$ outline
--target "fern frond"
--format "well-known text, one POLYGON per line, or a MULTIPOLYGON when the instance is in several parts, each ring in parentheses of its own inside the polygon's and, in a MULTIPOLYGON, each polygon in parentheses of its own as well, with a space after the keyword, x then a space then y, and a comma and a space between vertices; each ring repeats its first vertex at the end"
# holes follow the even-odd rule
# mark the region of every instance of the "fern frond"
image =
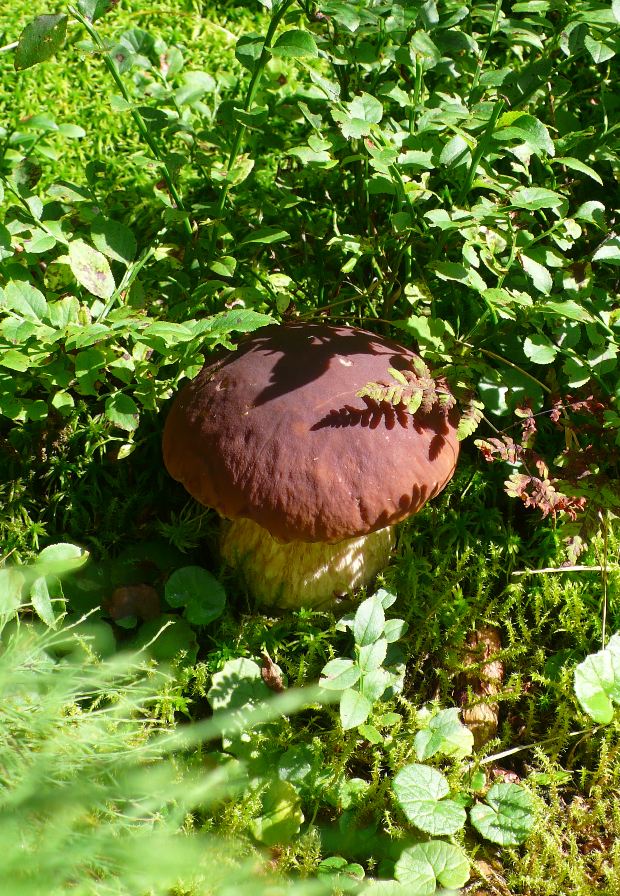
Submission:
POLYGON ((461 441, 473 434, 477 428, 483 417, 484 405, 478 400, 471 398, 468 402, 463 411, 457 429, 457 439, 461 441))

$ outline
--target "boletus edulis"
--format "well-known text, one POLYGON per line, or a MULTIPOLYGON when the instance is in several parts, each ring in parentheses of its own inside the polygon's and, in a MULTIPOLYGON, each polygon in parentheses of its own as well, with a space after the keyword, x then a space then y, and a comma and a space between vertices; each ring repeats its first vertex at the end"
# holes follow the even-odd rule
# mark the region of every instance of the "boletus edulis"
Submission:
POLYGON ((238 568, 257 601, 278 607, 323 606, 368 584, 387 563, 395 541, 394 526, 418 510, 441 491, 454 473, 459 449, 456 433, 458 413, 437 406, 411 415, 403 406, 356 396, 370 382, 390 383, 389 368, 408 371, 416 357, 409 349, 365 330, 317 323, 270 325, 241 340, 236 350, 219 354, 176 396, 164 427, 163 450, 166 468, 199 503, 214 508, 225 520, 220 548, 226 561, 238 568))

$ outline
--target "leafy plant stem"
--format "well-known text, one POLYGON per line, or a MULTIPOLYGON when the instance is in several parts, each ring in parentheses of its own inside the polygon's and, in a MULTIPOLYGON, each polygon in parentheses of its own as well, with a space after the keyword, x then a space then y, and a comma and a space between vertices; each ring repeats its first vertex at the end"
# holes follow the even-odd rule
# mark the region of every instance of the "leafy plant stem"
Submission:
POLYGON ((143 267, 151 256, 153 255, 158 244, 158 239, 144 249, 140 256, 132 266, 128 269, 123 277, 121 282, 108 301, 97 318, 97 322, 100 322, 106 318, 123 292, 128 290, 143 267))
POLYGON ((603 553, 601 567, 602 597, 602 633, 601 637, 602 643, 603 650, 606 645, 606 632, 608 599, 608 553, 609 549, 608 538, 608 516, 599 511, 603 542, 603 553))
POLYGON ((5 189, 13 195, 19 202, 29 219, 35 223, 37 227, 41 229, 48 234, 52 236, 58 241, 68 246, 70 242, 58 234, 51 231, 47 226, 44 221, 38 220, 33 214, 25 198, 20 194, 6 177, 0 174, 0 182, 4 184, 5 189))
POLYGON ((470 165, 465 182, 460 192, 458 199, 458 205, 463 202, 471 189, 479 163, 486 151, 494 130, 497 121, 504 107, 504 100, 500 99, 496 103, 488 123, 480 139, 477 143, 470 165))
POLYGON ((472 103, 472 97, 477 89, 487 55, 490 48, 492 39, 494 34, 497 29, 501 12, 502 0, 496 0, 492 22, 485 45, 479 59, 470 90, 468 99, 468 103, 472 103))
MULTIPOLYGON (((130 95, 114 61, 107 50, 98 32, 93 26, 91 22, 76 9, 70 6, 68 12, 83 26, 95 43, 101 54, 104 63, 126 103, 130 106, 131 115, 141 136, 153 155, 161 165, 162 175, 175 206, 181 211, 185 211, 184 205, 168 167, 140 112, 135 108, 130 95)), ((189 238, 193 236, 191 224, 188 217, 183 217, 183 226, 189 238)))
MULTIPOLYGON (((265 68, 269 58, 271 45, 277 29, 283 17, 296 0, 286 0, 273 14, 268 27, 260 56, 256 64, 248 87, 243 105, 243 111, 248 112, 252 106, 265 68)), ((239 154, 246 129, 245 123, 239 121, 227 162, 227 169, 229 173, 239 154)), ((230 186, 229 182, 225 181, 222 186, 215 214, 216 221, 221 218, 226 202, 230 186)), ((217 227, 214 227, 211 241, 213 250, 217 231, 217 227)))

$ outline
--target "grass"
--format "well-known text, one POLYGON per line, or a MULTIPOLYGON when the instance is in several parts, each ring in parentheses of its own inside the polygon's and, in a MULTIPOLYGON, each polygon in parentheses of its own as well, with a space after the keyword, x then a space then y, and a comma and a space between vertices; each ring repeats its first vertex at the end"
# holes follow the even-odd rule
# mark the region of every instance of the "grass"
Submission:
MULTIPOLYGON (((49 587, 61 630, 89 612, 94 648, 73 656, 48 646, 27 583, 20 618, 30 641, 12 641, 15 619, 4 628, 0 688, 12 694, 11 646, 33 716, 9 700, 14 726, 0 744, 11 783, 44 781, 43 796, 25 807, 44 850, 12 896, 35 894, 50 873, 58 892, 106 893, 111 880, 125 892, 160 891, 193 896, 255 886, 257 862, 271 884, 347 893, 360 876, 390 880, 404 852, 430 837, 415 830, 394 800, 393 781, 400 768, 417 761, 415 736, 427 723, 422 709, 497 703, 498 726, 474 754, 430 757, 469 810, 495 780, 520 781, 534 799, 536 823, 523 845, 498 846, 467 826, 449 839, 471 859, 471 877, 463 892, 482 896, 618 893, 618 722, 595 726, 575 702, 574 667, 620 627, 614 431, 617 324, 613 265, 590 260, 600 244, 615 245, 595 210, 579 218, 580 202, 606 203, 607 228, 616 220, 603 186, 611 188, 617 103, 609 89, 616 57, 599 64, 557 49, 574 23, 567 8, 540 18, 536 4, 516 13, 522 37, 500 6, 471 3, 471 25, 422 34, 441 45, 442 63, 426 42, 391 68, 397 37, 352 37, 333 9, 328 25, 301 4, 290 9, 284 26, 312 30, 325 53, 311 83, 304 60, 273 59, 252 102, 247 90, 251 75, 234 53, 241 34, 267 32, 268 12, 258 5, 122 2, 96 25, 105 41, 141 28, 155 40, 142 45, 152 67, 140 64, 123 76, 176 180, 189 216, 173 207, 132 118, 120 109, 99 54, 84 52, 85 32, 71 20, 65 47, 49 62, 15 74, 10 46, 32 15, 51 11, 46 3, 14 1, 2 25, 0 121, 3 173, 10 181, 25 159, 40 168, 36 191, 68 240, 89 239, 96 212, 133 232, 137 250, 130 261, 111 261, 116 286, 130 273, 133 285, 115 291, 107 311, 58 259, 62 247, 0 261, 1 288, 27 274, 51 303, 78 297, 85 328, 98 316, 108 330, 90 345, 65 349, 68 333, 42 331, 15 344, 33 363, 3 374, 2 411, 0 426, 0 540, 4 562, 28 564, 49 544, 72 541, 90 551, 90 564, 49 587), (388 614, 409 624, 397 645, 403 686, 374 706, 367 728, 343 730, 337 705, 313 703, 238 733, 221 724, 217 739, 157 752, 157 733, 177 735, 247 699, 260 707, 269 694, 259 670, 266 654, 290 687, 312 686, 328 661, 355 654, 341 611, 262 612, 217 557, 217 521, 168 478, 161 461, 160 436, 171 393, 202 362, 201 343, 147 342, 144 323, 202 321, 232 308, 255 314, 321 314, 394 332, 417 343, 434 364, 448 363, 486 401, 484 438, 518 431, 510 413, 522 399, 535 406, 540 453, 560 463, 556 484, 578 494, 584 482, 572 480, 562 441, 603 446, 589 470, 595 527, 579 529, 525 507, 505 495, 506 467, 487 463, 467 440, 455 479, 440 497, 401 527, 392 563, 377 583, 397 597, 388 614), (167 585, 174 570, 195 566, 212 571, 228 592, 226 611, 206 627, 191 622, 191 606, 172 604, 167 585), (359 122, 349 105, 360 91, 389 107, 392 123, 406 101, 413 166, 381 163, 370 152, 394 137, 385 122, 359 122), (576 394, 585 368, 602 408, 565 416, 561 434, 547 422, 543 393, 576 394), (164 73, 176 47, 183 53, 185 70, 211 76, 208 90, 178 112, 182 75, 164 73), (214 865, 196 858, 211 837, 230 846, 230 873, 209 887, 214 865), (491 686, 484 679, 487 656, 471 656, 472 637, 488 630, 500 637, 492 658, 503 667, 491 686), (566 537, 590 537, 579 563, 601 571, 543 572, 566 561, 566 537), (528 115, 526 143, 509 150, 514 134, 492 139, 507 112, 528 115), (33 127, 29 117, 42 113, 84 129, 80 139, 33 127), (222 193, 221 172, 237 147, 246 176, 222 193), (57 199, 52 186, 62 181, 90 192, 88 201, 57 199), (281 241, 242 243, 261 226, 286 231, 281 241), (339 80, 342 96, 328 105, 318 76, 339 80), (204 794, 220 772, 227 781, 215 806, 204 794), (564 318, 548 303, 568 297, 575 303, 564 318), (148 620, 141 586, 163 613, 148 620), (71 394, 71 411, 51 403, 58 390, 71 394), (232 107, 245 104, 250 126, 241 129, 232 107), (59 812, 67 820, 64 843, 51 821, 59 812), (164 800, 146 798, 150 774, 164 800), (126 649, 144 649, 137 661, 119 659, 126 649), (114 611, 121 598, 131 605, 126 616, 114 611), (511 109, 500 109, 495 79, 511 109), (555 86, 548 102, 542 70, 555 86), (469 117, 454 113, 458 102, 468 103, 469 117), (46 683, 31 692, 30 672, 46 683), (349 870, 333 876, 333 859, 349 870), (557 155, 545 154, 552 133, 557 155)), ((26 244, 36 225, 6 192, 2 218, 26 244)), ((19 841, 21 802, 0 802, 0 826, 19 841)), ((617 26, 597 24, 592 37, 615 45, 617 26)))

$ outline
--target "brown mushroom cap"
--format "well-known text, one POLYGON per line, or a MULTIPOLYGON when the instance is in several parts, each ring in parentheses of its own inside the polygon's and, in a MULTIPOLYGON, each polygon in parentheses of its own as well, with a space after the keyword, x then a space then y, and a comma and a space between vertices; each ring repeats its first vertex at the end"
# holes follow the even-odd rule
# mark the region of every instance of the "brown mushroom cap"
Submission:
POLYGON ((425 502, 439 493, 453 475, 459 451, 455 413, 447 415, 435 405, 429 414, 412 416, 402 409, 356 397, 356 392, 369 382, 392 382, 387 368, 409 369, 414 352, 368 331, 313 323, 271 325, 243 339, 236 350, 208 364, 177 396, 167 419, 163 439, 164 461, 169 472, 202 504, 215 508, 224 518, 250 518, 281 541, 334 542, 379 530, 417 512, 425 502))

